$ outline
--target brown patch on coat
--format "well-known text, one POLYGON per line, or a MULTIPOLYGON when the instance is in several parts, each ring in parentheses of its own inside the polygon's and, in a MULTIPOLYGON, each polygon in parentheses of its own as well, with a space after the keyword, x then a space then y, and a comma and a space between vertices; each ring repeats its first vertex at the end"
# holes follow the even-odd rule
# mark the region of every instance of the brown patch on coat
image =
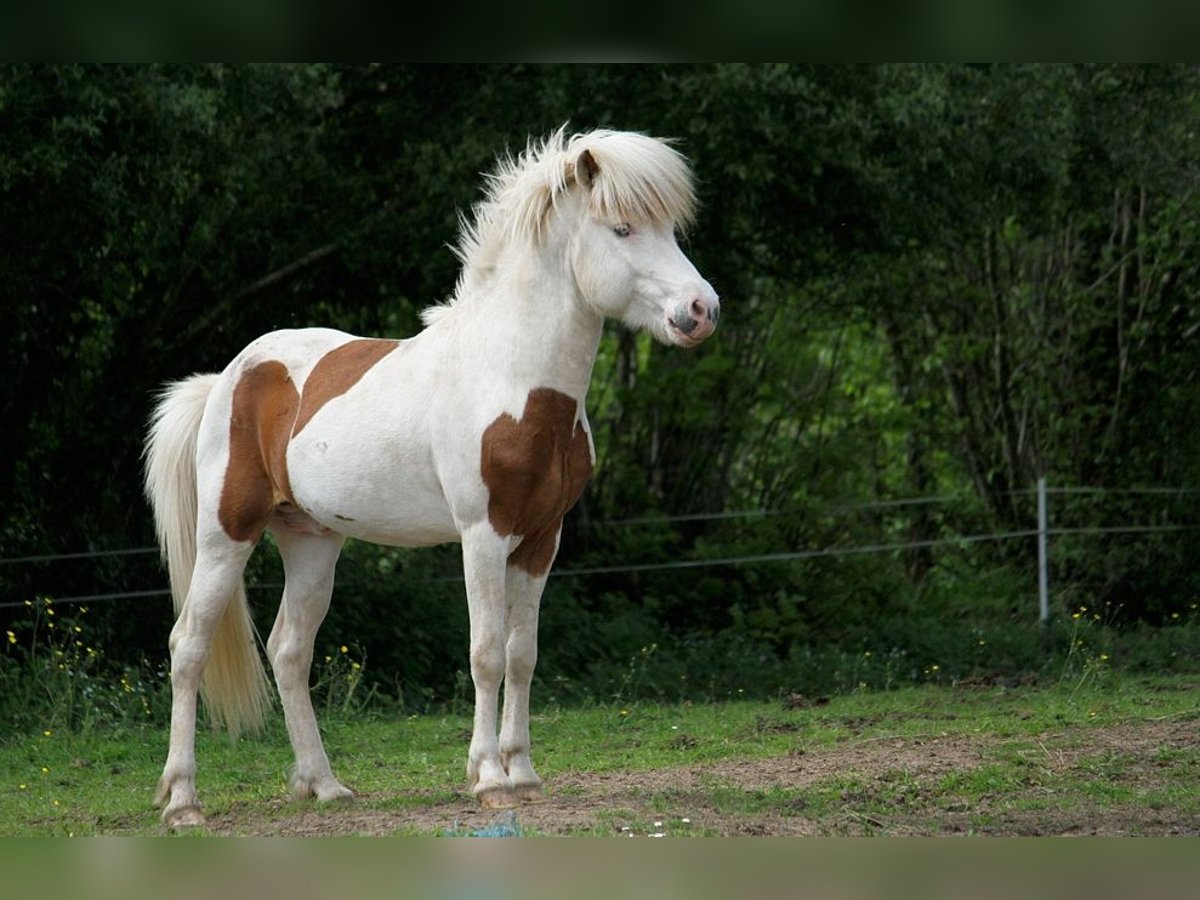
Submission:
POLYGON ((305 382, 302 398, 292 434, 299 434, 317 412, 329 401, 345 393, 359 381, 368 370, 400 345, 396 340, 368 339, 352 340, 328 352, 316 363, 305 382))
POLYGON ((545 387, 530 391, 520 420, 503 413, 486 428, 481 439, 481 474, 489 492, 488 515, 491 525, 502 536, 519 535, 523 540, 507 561, 536 577, 547 573, 555 555, 557 537, 564 515, 577 502, 593 469, 586 430, 576 421, 578 402, 564 393, 545 387))
POLYGON ((374 364, 400 345, 394 340, 354 339, 325 354, 311 370, 301 397, 283 362, 266 361, 243 371, 234 389, 230 427, 230 454, 217 513, 222 529, 236 541, 257 541, 269 521, 299 533, 323 534, 330 532, 297 505, 292 495, 287 466, 287 444, 327 402, 349 391, 374 364))
POLYGON ((235 541, 257 541, 278 504, 292 502, 286 459, 287 446, 300 402, 298 393, 285 365, 277 361, 266 361, 243 371, 234 389, 230 424, 229 459, 221 494, 218 517, 223 530, 235 541))

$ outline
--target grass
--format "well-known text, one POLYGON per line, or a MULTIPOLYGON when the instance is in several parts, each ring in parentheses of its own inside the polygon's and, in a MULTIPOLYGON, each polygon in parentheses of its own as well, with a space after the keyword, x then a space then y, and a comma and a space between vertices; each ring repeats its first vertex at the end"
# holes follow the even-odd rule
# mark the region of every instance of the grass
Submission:
MULTIPOLYGON (((1196 722, 1200 717, 1197 676, 1137 678, 1110 676, 1101 683, 974 689, 932 685, 835 697, 822 705, 788 708, 778 701, 547 709, 534 716, 535 758, 545 779, 566 785, 554 795, 557 804, 597 803, 588 780, 620 775, 634 786, 567 831, 585 834, 658 833, 697 835, 728 832, 728 823, 785 820, 810 824, 818 834, 941 832, 947 820, 963 831, 1005 830, 997 824, 1053 814, 1063 821, 1115 814, 1143 822, 1149 832, 1164 817, 1194 834, 1200 827, 1200 741, 1148 748, 1124 747, 1114 733, 1136 734, 1140 724, 1196 722), (949 741, 978 748, 978 765, 933 775, 892 756, 888 748, 949 741), (746 784, 725 777, 730 765, 791 757, 814 776, 800 783, 746 784), (695 768, 700 780, 682 787, 661 774, 695 768), (823 772, 814 766, 821 759, 836 763, 823 772), (705 817, 679 811, 702 808, 705 817)), ((0 835, 151 835, 161 833, 151 797, 165 752, 165 730, 130 725, 76 732, 47 728, 0 744, 0 835)), ((466 714, 391 716, 335 712, 324 721, 325 739, 336 773, 362 795, 353 807, 357 814, 391 813, 400 833, 443 833, 449 828, 428 824, 429 813, 461 802, 470 719, 466 714)), ((289 800, 285 781, 292 756, 278 715, 262 737, 237 741, 203 731, 198 735, 199 787, 209 813, 286 819, 312 808, 308 803, 289 800)))

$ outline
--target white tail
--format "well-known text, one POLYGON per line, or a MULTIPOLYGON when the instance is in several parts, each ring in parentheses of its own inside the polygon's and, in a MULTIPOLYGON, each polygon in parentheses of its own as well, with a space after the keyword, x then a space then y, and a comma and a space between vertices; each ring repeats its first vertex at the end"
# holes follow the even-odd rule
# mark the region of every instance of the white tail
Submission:
MULTIPOLYGON (((196 467, 197 436, 207 401, 219 375, 197 375, 166 386, 152 415, 146 446, 145 490, 153 509, 159 545, 168 569, 176 618, 181 614, 187 597, 196 560, 197 494, 196 467)), ((211 655, 204 671, 201 692, 213 725, 224 725, 231 735, 261 727, 270 704, 271 691, 256 643, 256 637, 243 583, 239 583, 213 638, 211 655)))

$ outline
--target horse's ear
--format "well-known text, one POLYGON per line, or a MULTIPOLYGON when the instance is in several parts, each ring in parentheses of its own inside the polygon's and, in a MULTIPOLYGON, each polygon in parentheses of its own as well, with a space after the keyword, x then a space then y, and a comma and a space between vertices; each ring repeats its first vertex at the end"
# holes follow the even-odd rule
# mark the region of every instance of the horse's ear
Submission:
POLYGON ((578 156, 573 164, 574 174, 579 183, 585 187, 590 187, 599 171, 599 166, 589 149, 584 149, 578 156))

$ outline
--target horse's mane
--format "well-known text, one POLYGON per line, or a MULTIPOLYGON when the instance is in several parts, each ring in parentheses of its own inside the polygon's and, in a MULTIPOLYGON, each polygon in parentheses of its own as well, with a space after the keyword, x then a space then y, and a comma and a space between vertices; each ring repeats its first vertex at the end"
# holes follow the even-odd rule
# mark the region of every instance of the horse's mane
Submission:
POLYGON ((558 198, 571 186, 575 178, 574 161, 587 149, 599 169, 591 186, 592 213, 599 218, 614 223, 664 223, 686 228, 694 218, 696 203, 690 168, 685 158, 666 141, 639 133, 597 130, 566 137, 564 126, 539 143, 533 140, 517 158, 508 153, 498 159, 494 171, 486 175, 485 197, 473 207, 471 217, 460 216, 460 238, 454 250, 463 266, 454 294, 446 304, 430 307, 421 313, 424 323, 431 324, 451 306, 486 283, 505 247, 535 243, 558 198))

